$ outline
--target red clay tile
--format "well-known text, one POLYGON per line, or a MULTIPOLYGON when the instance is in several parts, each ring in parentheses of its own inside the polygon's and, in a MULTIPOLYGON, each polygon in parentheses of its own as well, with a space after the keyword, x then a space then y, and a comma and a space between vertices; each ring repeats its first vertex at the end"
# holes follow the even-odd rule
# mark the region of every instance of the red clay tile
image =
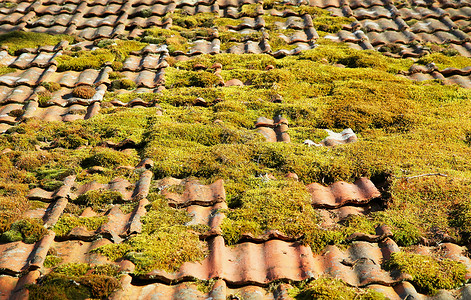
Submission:
POLYGON ((365 204, 373 199, 382 196, 378 190, 370 180, 366 178, 357 179, 353 184, 340 181, 333 184, 328 187, 323 186, 317 183, 312 183, 306 186, 311 195, 312 203, 313 207, 320 207, 337 208, 345 205, 349 203, 361 204, 365 204))
POLYGON ((184 207, 195 204, 205 206, 209 206, 218 203, 225 202, 225 192, 223 180, 220 179, 209 185, 203 185, 195 180, 183 180, 169 177, 169 178, 162 179, 157 182, 158 187, 169 202, 169 205, 179 207, 184 207), (182 186, 184 190, 181 194, 169 191, 170 186, 182 186))

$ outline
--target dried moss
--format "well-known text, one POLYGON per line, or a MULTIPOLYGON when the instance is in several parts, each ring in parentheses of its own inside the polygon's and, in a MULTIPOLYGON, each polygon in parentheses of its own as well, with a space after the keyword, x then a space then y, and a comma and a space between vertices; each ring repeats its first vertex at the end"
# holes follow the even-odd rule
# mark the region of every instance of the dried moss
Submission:
POLYGON ((420 292, 430 294, 434 294, 440 289, 454 289, 464 284, 465 280, 465 276, 467 272, 466 267, 463 263, 446 259, 439 259, 428 256, 404 252, 392 253, 391 259, 386 262, 386 266, 391 269, 396 269, 411 275, 413 284, 417 287, 420 292))
POLYGON ((61 87, 59 83, 55 82, 42 82, 41 85, 45 87, 48 91, 52 92, 56 92, 56 91, 60 90, 61 87))
POLYGON ((87 99, 88 99, 92 98, 95 94, 96 90, 92 87, 83 85, 75 88, 74 89, 72 92, 73 96, 80 98, 87 99))

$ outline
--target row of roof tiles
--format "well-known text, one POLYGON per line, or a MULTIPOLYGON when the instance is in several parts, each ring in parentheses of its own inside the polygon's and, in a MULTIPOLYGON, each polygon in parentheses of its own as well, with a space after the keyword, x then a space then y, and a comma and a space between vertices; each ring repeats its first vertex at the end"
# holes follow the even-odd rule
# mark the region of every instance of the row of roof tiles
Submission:
MULTIPOLYGON (((81 228, 74 228, 66 237, 56 238, 52 230, 40 241, 32 245, 21 242, 0 244, 0 268, 4 275, 0 279, 6 295, 24 293, 24 282, 33 283, 40 276, 36 269, 44 270, 42 265, 49 249, 53 249, 64 263, 89 263, 93 264, 112 263, 104 257, 90 251, 106 244, 118 243, 131 234, 140 232, 140 219, 146 212, 146 195, 151 187, 160 190, 172 206, 187 210, 193 218, 189 224, 205 224, 211 228, 206 235, 209 250, 209 256, 199 263, 185 263, 177 273, 171 273, 155 270, 138 278, 149 282, 146 288, 136 286, 128 275, 121 278, 123 288, 113 294, 116 300, 137 293, 145 297, 151 291, 160 291, 170 298, 181 299, 176 296, 185 289, 184 284, 173 286, 151 283, 156 280, 168 283, 197 279, 204 280, 219 278, 221 296, 233 291, 226 286, 247 286, 238 290, 261 293, 259 288, 249 288, 251 284, 264 286, 276 280, 301 280, 329 276, 342 279, 350 285, 373 287, 397 298, 403 290, 414 291, 410 284, 400 282, 409 278, 406 274, 386 271, 381 268, 381 262, 389 257, 391 253, 400 251, 386 228, 381 228, 376 236, 360 235, 353 239, 367 240, 371 242, 355 242, 347 249, 329 246, 320 254, 314 254, 309 247, 288 239, 280 233, 274 232, 267 233, 265 238, 245 236, 245 240, 257 242, 242 242, 233 247, 226 247, 219 228, 224 215, 217 210, 227 208, 223 181, 217 181, 209 185, 201 185, 197 181, 168 178, 153 183, 151 171, 144 171, 136 183, 132 184, 124 180, 114 180, 105 185, 92 182, 85 185, 75 185, 73 176, 65 179, 62 187, 52 193, 38 189, 32 190, 29 197, 52 203, 47 209, 30 211, 24 215, 42 217, 47 226, 53 226, 62 214, 68 200, 92 190, 101 189, 119 191, 125 199, 133 199, 137 204, 132 212, 124 213, 116 206, 106 213, 109 221, 93 233, 81 228), (175 193, 170 187, 176 185, 183 186, 183 193, 175 193), (19 281, 10 276, 24 274, 19 281), (394 289, 384 286, 396 284, 394 289), (405 284, 407 288, 399 288, 405 284)), ((379 196, 379 192, 369 180, 363 178, 353 184, 339 182, 328 187, 312 184, 306 187, 311 193, 314 205, 318 207, 345 207, 352 202, 360 204, 379 196)), ((462 262, 471 270, 471 262, 464 254, 464 248, 449 243, 441 245, 441 251, 445 257, 462 262)), ((120 263, 122 271, 133 273, 133 264, 127 261, 120 263)), ((138 168, 149 168, 153 162, 146 160, 138 164, 138 168)), ((81 216, 86 217, 97 215, 90 209, 86 209, 81 216)), ((419 253, 430 254, 430 248, 421 247, 419 253)), ((283 294, 286 288, 276 292, 283 294)), ((109 144, 116 148, 120 145, 109 144)), ((210 293, 216 293, 214 288, 210 293)))

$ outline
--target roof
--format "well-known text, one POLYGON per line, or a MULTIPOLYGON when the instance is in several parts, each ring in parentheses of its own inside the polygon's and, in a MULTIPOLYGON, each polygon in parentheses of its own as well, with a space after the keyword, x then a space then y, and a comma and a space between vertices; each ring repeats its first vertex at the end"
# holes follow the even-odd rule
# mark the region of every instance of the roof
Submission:
POLYGON ((471 262, 469 252, 469 136, 468 119, 471 82, 471 1, 441 1, 323 0, 279 2, 243 0, 193 1, 138 0, 18 0, 0 3, 0 133, 0 242, 0 299, 34 299, 41 294, 72 298, 149 299, 286 299, 317 296, 316 289, 336 295, 335 286, 349 295, 396 299, 466 299, 470 297, 471 262), (464 119, 456 119, 457 109, 464 119))

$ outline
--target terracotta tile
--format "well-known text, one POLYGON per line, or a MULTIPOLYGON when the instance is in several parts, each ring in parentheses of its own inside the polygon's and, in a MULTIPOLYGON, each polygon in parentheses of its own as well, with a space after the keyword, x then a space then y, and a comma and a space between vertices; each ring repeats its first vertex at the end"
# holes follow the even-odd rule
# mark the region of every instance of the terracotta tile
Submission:
POLYGON ((164 73, 163 69, 162 69, 157 72, 150 71, 148 70, 144 70, 139 72, 135 72, 125 71, 121 73, 126 77, 134 81, 137 85, 138 87, 155 88, 159 86, 164 84, 164 73))
POLYGON ((38 85, 43 74, 44 70, 36 67, 33 67, 23 71, 18 71, 11 73, 5 74, 0 76, 0 83, 12 87, 22 85, 34 86, 38 85))
POLYGON ((411 283, 405 281, 391 287, 389 286, 374 284, 367 286, 370 288, 381 293, 391 300, 398 300, 410 298, 417 299, 423 299, 424 295, 419 294, 411 283))
POLYGON ((312 183, 306 186, 311 195, 312 203, 313 207, 320 207, 337 208, 343 206, 348 203, 365 204, 373 199, 382 196, 378 190, 370 180, 366 178, 357 179, 353 184, 340 181, 333 184, 327 187, 321 185, 317 183, 312 183))
POLYGON ((372 45, 375 46, 394 43, 405 44, 411 43, 421 38, 420 34, 415 35, 414 33, 406 31, 401 32, 393 31, 386 31, 382 33, 368 32, 367 35, 372 45))
POLYGON ((392 11, 386 7, 380 6, 372 6, 374 7, 364 8, 358 8, 353 10, 353 16, 359 20, 366 19, 393 18, 394 15, 390 12, 392 11))
POLYGON ((450 77, 448 77, 446 78, 447 82, 451 83, 452 84, 457 84, 462 87, 467 88, 471 88, 471 76, 466 76, 454 75, 450 77))
POLYGON ((220 41, 219 39, 215 39, 211 41, 199 40, 195 41, 193 46, 188 53, 188 55, 209 54, 216 54, 220 53, 220 41))
POLYGON ((384 6, 390 4, 390 2, 386 0, 350 0, 347 2, 348 1, 344 1, 343 5, 348 4, 353 9, 361 7, 364 8, 368 8, 374 6, 384 6))
POLYGON ((166 5, 159 4, 155 4, 151 6, 145 5, 138 6, 136 7, 132 7, 128 12, 131 18, 132 17, 139 17, 143 11, 150 11, 152 16, 163 16, 174 11, 176 7, 177 6, 173 3, 166 5))
POLYGON ((61 264, 72 263, 79 263, 100 264, 111 263, 107 258, 98 254, 94 253, 90 253, 90 251, 99 247, 105 245, 113 243, 107 239, 99 239, 91 242, 87 242, 79 240, 72 240, 60 242, 58 241, 52 243, 50 247, 56 250, 58 256, 62 259, 61 264))
POLYGON ((232 288, 228 287, 224 280, 217 280, 212 288, 209 292, 205 293, 198 290, 196 283, 192 282, 187 282, 174 285, 169 285, 158 283, 154 283, 143 286, 135 285, 131 283, 131 276, 129 275, 121 279, 123 289, 113 294, 110 299, 137 299, 151 299, 157 295, 161 300, 182 299, 205 299, 222 300, 231 299, 232 295, 245 299, 271 300, 276 299, 292 299, 286 296, 288 289, 292 286, 286 285, 282 285, 277 289, 273 291, 267 291, 267 289, 259 286, 250 285, 238 288, 232 288))
POLYGON ((40 272, 36 270, 37 271, 31 271, 24 275, 20 277, 14 277, 6 275, 0 275, 0 299, 4 300, 9 299, 19 300, 22 299, 28 299, 29 293, 25 286, 29 284, 34 284, 40 276, 40 272))
POLYGON ((201 185, 198 181, 189 179, 190 180, 183 180, 170 177, 159 180, 155 183, 155 187, 161 190, 162 195, 164 195, 169 202, 169 205, 179 207, 184 207, 192 205, 212 206, 217 203, 225 202, 225 192, 223 180, 218 180, 209 185, 201 185), (168 190, 173 186, 180 186, 184 189, 181 194, 168 190))
POLYGON ((361 27, 367 32, 375 31, 376 32, 381 32, 389 30, 395 31, 399 31, 408 28, 407 24, 401 19, 394 18, 396 19, 385 19, 371 20, 367 19, 360 21, 361 27))
POLYGON ((403 19, 408 20, 412 19, 416 19, 420 20, 426 18, 435 18, 437 19, 445 15, 449 15, 445 11, 441 9, 436 7, 428 8, 421 7, 417 7, 415 8, 403 8, 399 9, 400 14, 403 19))
POLYGON ((451 8, 445 9, 446 13, 450 15, 451 20, 460 20, 465 19, 469 20, 471 15, 471 7, 461 7, 463 8, 454 9, 456 8, 451 8))
POLYGON ((208 241, 210 253, 206 259, 199 263, 186 263, 180 268, 179 272, 170 274, 157 270, 151 272, 145 276, 141 276, 142 279, 151 278, 167 281, 178 281, 182 279, 191 277, 201 279, 219 278, 223 279, 228 283, 237 285, 244 283, 266 284, 277 279, 293 280, 297 281, 322 276, 331 276, 344 280, 347 284, 357 286, 364 286, 375 283, 390 285, 410 277, 401 274, 393 276, 380 268, 383 258, 383 248, 388 247, 387 244, 373 244, 365 242, 357 242, 345 251, 341 250, 334 246, 328 246, 322 254, 314 256, 309 247, 295 243, 276 240, 271 240, 260 244, 248 243, 240 243, 233 247, 225 247, 222 237, 216 237, 208 241))
POLYGON ((340 7, 344 5, 346 1, 342 0, 310 0, 309 3, 312 6, 319 7, 324 9, 330 7, 340 7))
POLYGON ((32 96, 34 89, 30 87, 26 86, 20 86, 12 88, 4 86, 0 86, 0 104, 2 105, 10 103, 16 103, 23 104, 32 96))
POLYGON ((17 242, 2 244, 0 244, 0 267, 4 273, 11 274, 16 274, 31 270, 35 270, 41 268, 49 248, 54 239, 54 233, 50 230, 42 239, 34 244, 26 244, 22 242, 17 242))
POLYGON ((165 60, 165 56, 157 54, 148 54, 144 56, 129 56, 123 64, 122 70, 135 72, 143 70, 155 70, 165 68, 169 65, 165 60))
POLYGON ((11 125, 3 123, 0 122, 0 133, 4 133, 5 132, 10 128, 12 127, 11 125))

